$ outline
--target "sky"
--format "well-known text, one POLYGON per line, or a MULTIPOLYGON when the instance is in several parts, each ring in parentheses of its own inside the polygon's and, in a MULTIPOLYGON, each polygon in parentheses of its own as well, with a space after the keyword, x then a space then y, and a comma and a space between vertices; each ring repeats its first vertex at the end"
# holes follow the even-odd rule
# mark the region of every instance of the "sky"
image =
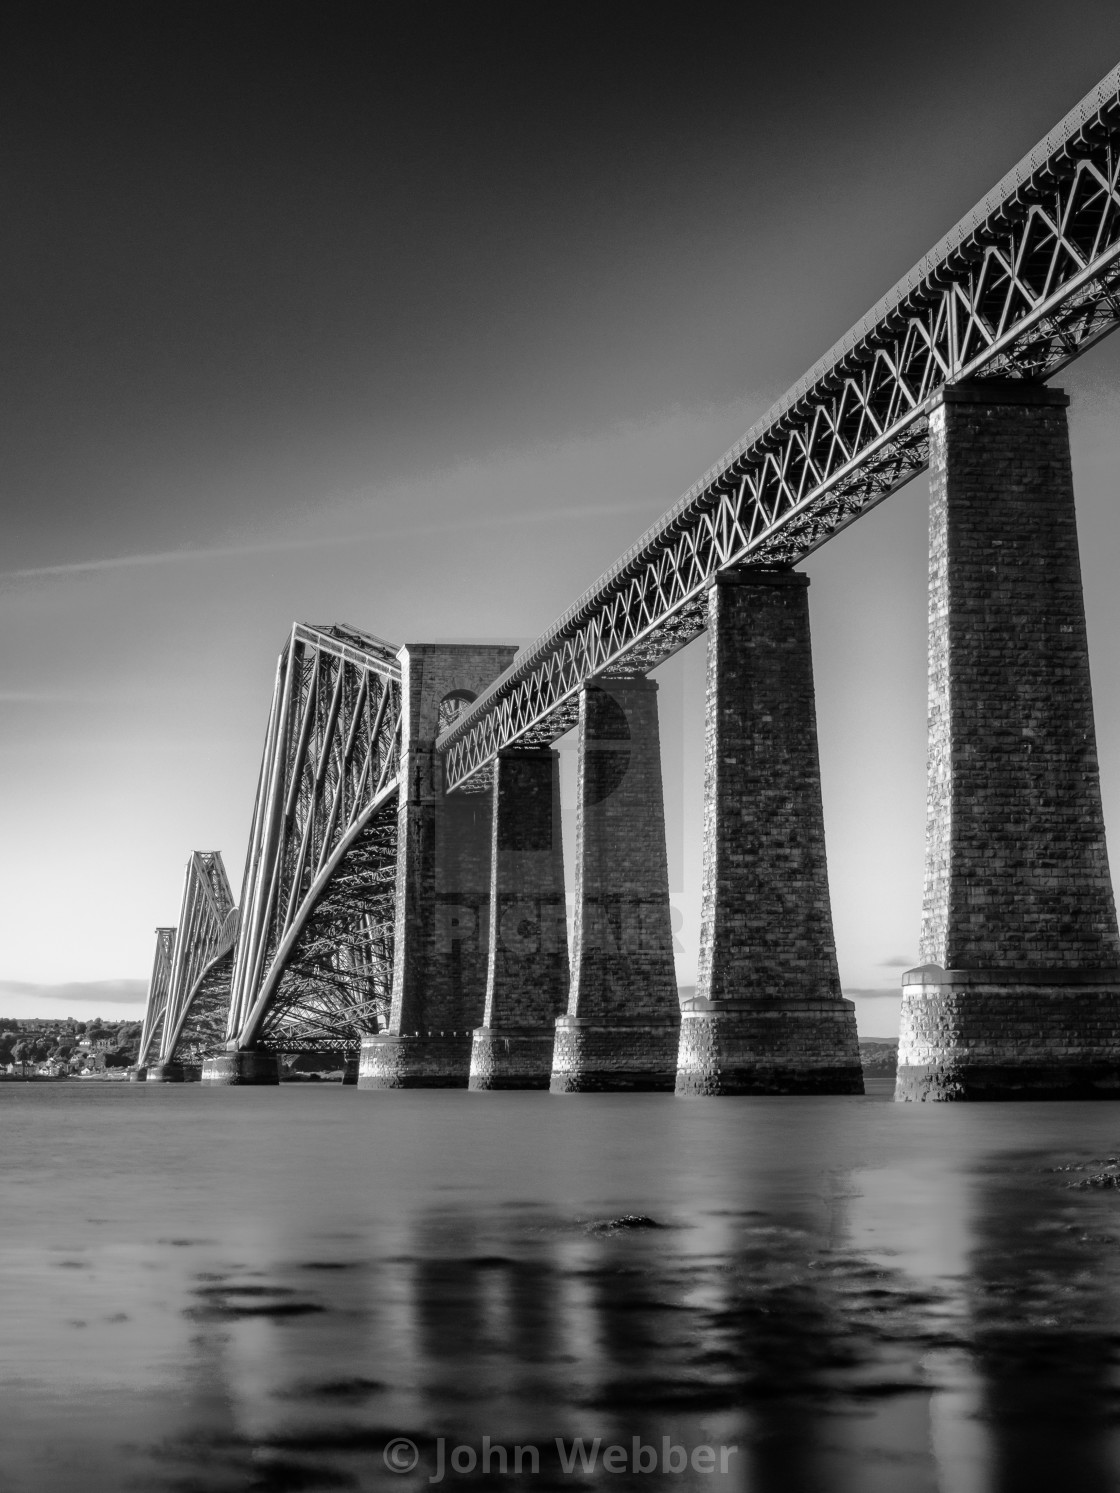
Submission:
MULTIPOLYGON (((0 22, 0 176, 3 184, 0 491, 0 1015, 136 1016, 159 925, 175 923, 188 852, 219 848, 238 888, 277 655, 293 620, 349 622, 389 639, 527 641, 541 632, 1120 58, 1120 11, 1112 0, 1066 0, 1058 26, 1050 0, 946 0, 936 11, 890 3, 815 6, 570 4, 224 4, 7 6, 0 22)), ((900 971, 917 960, 924 827, 926 490, 918 480, 808 560, 831 888, 842 979, 866 1035, 894 1033, 900 971)), ((1120 600, 1113 582, 1120 554, 1119 338, 1067 370, 1106 816, 1120 867, 1120 600)), ((694 971, 698 920, 703 641, 659 671, 672 874, 682 982, 694 971)))

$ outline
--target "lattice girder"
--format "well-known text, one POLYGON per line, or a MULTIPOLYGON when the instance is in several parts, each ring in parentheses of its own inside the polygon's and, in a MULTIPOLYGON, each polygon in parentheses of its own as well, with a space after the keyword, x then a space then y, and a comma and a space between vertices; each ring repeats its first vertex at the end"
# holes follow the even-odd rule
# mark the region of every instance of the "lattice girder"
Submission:
POLYGON ((357 1051, 363 1036, 385 1029, 389 1023, 392 993, 397 843, 397 802, 391 795, 352 843, 293 944, 256 1035, 255 1046, 276 1051, 323 1050, 357 1051))
MULTIPOLYGON (((196 1018, 194 1008, 202 985, 214 965, 233 949, 239 919, 220 852, 193 852, 187 863, 167 1006, 167 1015, 158 1049, 158 1061, 162 1063, 181 1061, 181 1040, 196 1018)), ((229 1001, 229 979, 218 996, 227 1012, 229 1001)))
POLYGON ((215 1056, 223 1050, 230 1002, 234 936, 230 936, 228 947, 211 961, 200 974, 192 991, 177 1035, 171 1045, 172 1061, 199 1067, 207 1057, 215 1056))
POLYGON ((156 943, 137 1062, 137 1067, 145 1067, 152 1053, 158 1054, 166 1020, 174 957, 176 930, 173 926, 156 928, 156 943))
POLYGON ((469 785, 505 746, 553 741, 571 727, 573 696, 595 674, 647 672, 695 636, 704 626, 703 592, 718 570, 734 565, 791 566, 924 469, 928 461, 928 412, 946 384, 981 378, 1046 381, 1120 323, 1120 70, 1116 68, 711 469, 439 738, 448 789, 469 785))
MULTIPOLYGON (((242 897, 242 923, 233 966, 233 996, 225 1036, 226 1046, 279 1045, 280 1035, 290 1036, 292 1050, 301 1046, 307 1024, 299 1011, 317 1009, 323 1001, 291 961, 301 957, 320 905, 325 917, 342 897, 366 828, 396 798, 400 767, 400 670, 395 647, 352 627, 296 625, 280 658, 250 838, 242 897)), ((349 994, 331 1010, 336 1023, 351 1009, 347 1046, 360 1042, 366 997, 342 982, 349 994)), ((381 922, 379 897, 367 886, 370 919, 381 922)), ((340 950, 361 939, 356 935, 339 943, 340 950)))

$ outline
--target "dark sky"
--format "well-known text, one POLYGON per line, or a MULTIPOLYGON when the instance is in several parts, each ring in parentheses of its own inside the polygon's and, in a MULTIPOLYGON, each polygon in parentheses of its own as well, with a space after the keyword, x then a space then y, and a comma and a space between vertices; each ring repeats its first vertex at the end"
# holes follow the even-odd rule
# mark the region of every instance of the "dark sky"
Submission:
MULTIPOLYGON (((0 654, 0 991, 144 976, 154 923, 173 921, 187 851, 220 848, 238 885, 276 653, 292 620, 347 620, 388 638, 531 637, 540 631, 1120 58, 1120 7, 1112 0, 799 5, 227 4, 6 5, 0 18, 2 372, 0 654)), ((825 779, 850 785, 829 823, 835 900, 844 906, 843 869, 868 862, 844 826, 868 718, 905 717, 908 743, 874 771, 897 778, 921 840, 922 568, 920 493, 823 552, 814 575, 818 657, 845 631, 907 638, 910 653, 878 668, 875 698, 836 662, 820 690, 825 779)), ((906 952, 920 844, 882 928, 839 932, 858 986, 874 963, 906 952)), ((1113 358, 1105 348, 1089 370, 1101 431, 1112 419, 1113 358)), ((1120 467, 1120 442, 1094 459, 1101 475, 1120 467)))
POLYGON ((292 6, 227 3, 8 8, 0 61, 0 112, 5 148, 4 497, 13 564, 30 565, 200 541, 228 520, 229 488, 243 467, 308 477, 328 461, 343 473, 403 474, 421 452, 436 462, 566 433, 682 401, 721 401, 743 389, 781 391, 868 307, 1052 120, 1082 94, 1120 53, 1120 8, 1104 3, 1061 7, 1077 24, 1054 25, 1054 7, 1027 3, 684 6, 511 4, 292 6), (155 486, 185 501, 152 501, 155 486))

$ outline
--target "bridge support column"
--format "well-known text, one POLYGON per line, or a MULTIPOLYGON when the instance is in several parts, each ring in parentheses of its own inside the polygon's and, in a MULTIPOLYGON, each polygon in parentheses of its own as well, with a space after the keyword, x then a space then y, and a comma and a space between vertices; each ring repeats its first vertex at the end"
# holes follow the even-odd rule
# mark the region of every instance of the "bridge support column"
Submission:
POLYGON ((827 880, 806 577, 800 572, 744 568, 720 574, 709 591, 702 922, 697 994, 682 1010, 676 1092, 683 1095, 863 1093, 854 1004, 841 997, 827 880))
POLYGON ((474 1029, 484 1016, 487 976, 491 827, 490 796, 482 793, 444 794, 442 764, 434 747, 438 734, 464 702, 472 700, 513 659, 513 647, 410 644, 400 650, 403 710, 392 1012, 388 1030, 362 1040, 358 1088, 468 1087, 474 1029))
POLYGON ((129 1082, 143 1082, 147 1080, 148 1070, 146 1066, 135 1066, 129 1069, 129 1082))
POLYGON ((279 1063, 275 1054, 248 1050, 222 1053, 205 1059, 202 1066, 202 1083, 229 1086, 274 1086, 279 1084, 279 1063))
POLYGON ((1064 394, 1042 386, 979 383, 949 388, 930 418, 929 734, 926 869, 920 968, 904 974, 897 1096, 901 1100, 1120 1097, 1120 946, 1104 836, 1064 394))
POLYGON ((679 1018, 670 912, 656 683, 638 677, 606 679, 581 690, 579 711, 575 921, 568 1014, 557 1018, 550 1089, 556 1093, 614 1090, 672 1090, 675 1079, 679 1018))
POLYGON ((494 766, 487 988, 483 1025, 474 1031, 469 1087, 473 1089, 549 1088, 556 1020, 566 1004, 569 984, 559 786, 559 756, 552 750, 503 750, 494 766))
POLYGON ((147 1081, 153 1083, 185 1083, 185 1074, 183 1065, 176 1062, 162 1062, 149 1065, 147 1069, 147 1081))

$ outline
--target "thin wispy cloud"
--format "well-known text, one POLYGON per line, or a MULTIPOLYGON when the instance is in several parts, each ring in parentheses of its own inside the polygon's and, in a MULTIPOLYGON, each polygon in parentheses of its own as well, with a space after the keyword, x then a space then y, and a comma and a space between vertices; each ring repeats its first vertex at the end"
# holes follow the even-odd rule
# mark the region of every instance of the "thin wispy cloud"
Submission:
POLYGON ((31 691, 0 688, 0 704, 35 704, 50 705, 62 703, 75 703, 91 701, 99 697, 71 693, 44 691, 31 691))
POLYGON ((147 996, 147 983, 142 979, 123 979, 43 984, 22 981, 0 980, 0 1004, 6 999, 24 999, 29 998, 46 1002, 69 1001, 98 1004, 143 1004, 147 996))
POLYGON ((462 518, 379 528, 374 531, 283 540, 267 540, 239 545, 201 547, 132 554, 0 571, 0 581, 32 580, 165 565, 186 564, 211 560, 352 547, 408 537, 513 527, 540 526, 649 512, 652 506, 644 501, 618 504, 593 504, 525 512, 474 515, 462 518))
POLYGON ((300 551, 349 545, 373 536, 341 536, 337 537, 290 541, 272 541, 243 545, 204 547, 116 556, 5 571, 0 573, 1 580, 38 579, 164 565, 189 563, 204 560, 248 556, 287 551, 300 551))

